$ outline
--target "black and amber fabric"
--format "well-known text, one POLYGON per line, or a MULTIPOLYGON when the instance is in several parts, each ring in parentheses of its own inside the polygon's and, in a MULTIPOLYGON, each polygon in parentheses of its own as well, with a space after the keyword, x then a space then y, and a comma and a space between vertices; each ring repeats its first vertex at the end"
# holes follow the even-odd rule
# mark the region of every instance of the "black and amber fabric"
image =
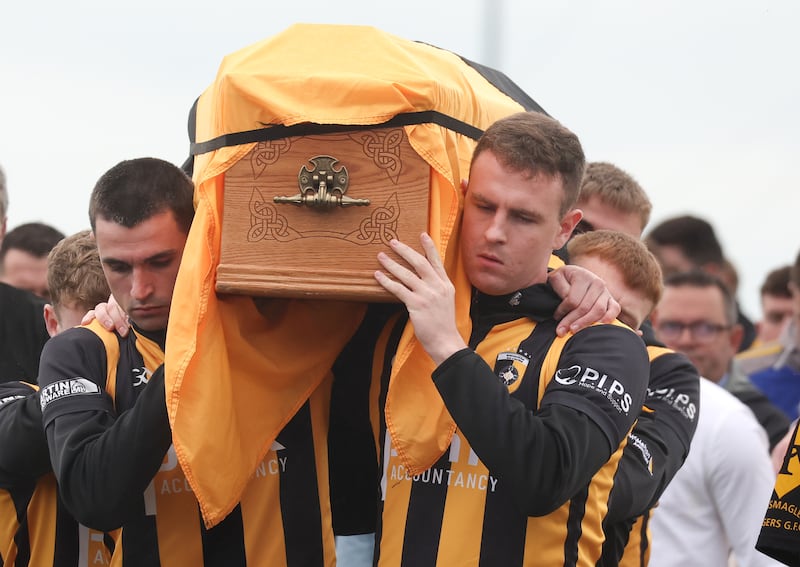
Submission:
MULTIPOLYGON (((595 325, 572 335, 557 339, 552 314, 559 300, 548 286, 540 285, 500 298, 476 294, 472 301, 470 347, 454 354, 434 371, 432 379, 457 427, 449 446, 432 467, 411 475, 394 449, 384 423, 378 419, 377 441, 380 452, 382 496, 377 548, 379 566, 438 566, 461 565, 490 566, 593 566, 599 560, 603 535, 601 527, 618 462, 629 431, 644 400, 648 362, 643 343, 630 329, 621 325, 595 325)), ((386 328, 378 343, 388 348, 376 355, 372 374, 381 385, 372 389, 377 408, 383 408, 394 351, 405 326, 402 320, 386 328)))
POLYGON ((21 382, 0 383, 0 490, 0 567, 88 567, 94 565, 118 565, 118 557, 111 559, 116 544, 111 536, 85 527, 79 524, 66 509, 58 494, 55 478, 50 469, 50 462, 41 421, 41 413, 35 387, 21 382))
POLYGON ((622 554, 622 558, 614 564, 613 559, 605 555, 606 551, 604 546, 604 556, 600 561, 613 561, 602 563, 604 565, 624 567, 648 567, 651 550, 650 541, 651 540, 649 527, 652 510, 649 510, 641 516, 637 518, 629 530, 630 534, 627 538, 622 554))
MULTIPOLYGON (((40 382, 43 415, 53 466, 68 504, 81 522, 106 530, 122 526, 122 566, 223 566, 233 565, 330 566, 335 563, 334 541, 330 524, 326 439, 330 398, 330 379, 326 380, 283 429, 256 468, 240 502, 226 518, 211 530, 204 526, 197 501, 172 448, 166 408, 162 361, 165 333, 144 333, 135 328, 124 340, 94 324, 89 328, 72 329, 56 336, 43 352, 40 382)), ((224 428, 224 420, 216 419, 215 426, 224 428)))
POLYGON ((787 565, 795 566, 800 564, 800 427, 796 424, 787 448, 781 468, 778 474, 772 495, 768 503, 757 544, 755 549, 787 565))
POLYGON ((699 408, 699 374, 686 357, 662 346, 649 345, 647 349, 650 361, 650 373, 645 404, 635 426, 628 436, 628 442, 621 458, 609 504, 609 510, 603 526, 606 537, 599 566, 609 567, 619 565, 633 567, 647 564, 650 552, 648 525, 649 512, 687 457, 696 426, 699 408))

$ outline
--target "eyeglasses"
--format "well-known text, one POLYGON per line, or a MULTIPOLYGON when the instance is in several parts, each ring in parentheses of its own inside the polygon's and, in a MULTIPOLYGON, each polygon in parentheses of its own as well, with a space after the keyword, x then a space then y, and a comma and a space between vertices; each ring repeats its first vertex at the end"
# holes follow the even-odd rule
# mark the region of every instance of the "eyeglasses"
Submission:
POLYGON ((685 329, 688 329, 692 338, 701 342, 709 341, 716 337, 720 332, 731 329, 733 325, 724 325, 711 323, 704 321, 698 321, 688 324, 677 321, 664 320, 659 322, 656 329, 659 337, 666 341, 674 340, 680 337, 685 329))

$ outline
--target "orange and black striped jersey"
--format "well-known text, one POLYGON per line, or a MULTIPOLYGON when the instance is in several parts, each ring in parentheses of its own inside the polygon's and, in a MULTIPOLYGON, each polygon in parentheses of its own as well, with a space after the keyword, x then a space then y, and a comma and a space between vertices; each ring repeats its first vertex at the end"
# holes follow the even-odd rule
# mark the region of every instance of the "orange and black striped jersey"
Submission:
POLYGON ((598 566, 638 566, 647 564, 650 551, 647 519, 649 512, 686 459, 696 427, 699 408, 699 376, 695 368, 684 355, 655 344, 649 344, 647 349, 650 360, 650 375, 645 404, 633 429, 629 434, 628 442, 621 458, 610 500, 608 513, 603 526, 606 537, 603 547, 603 554, 598 566))
MULTIPOLYGON (((105 529, 120 526, 123 566, 211 566, 224 565, 329 566, 336 563, 329 508, 326 441, 330 396, 330 380, 320 387, 290 420, 256 470, 239 504, 222 522, 209 530, 203 524, 198 503, 172 449, 163 379, 163 337, 134 330, 124 339, 95 327, 69 330, 55 337, 43 352, 40 376, 42 411, 53 465, 67 503, 83 523, 105 529)), ((224 470, 220 469, 220 482, 224 482, 224 470)), ((220 428, 226 421, 220 417, 220 428)))
MULTIPOLYGON (((648 370, 647 356, 641 338, 622 325, 596 325, 564 338, 557 338, 552 313, 559 301, 548 287, 541 284, 499 299, 476 294, 471 311, 473 327, 468 349, 457 352, 435 370, 432 378, 457 427, 449 448, 433 466, 419 475, 408 475, 380 417, 377 441, 380 447, 382 500, 378 534, 377 565, 387 567, 404 566, 425 567, 457 565, 492 566, 593 566, 601 555, 602 523, 622 447, 644 399, 648 370)), ((377 408, 383 408, 393 354, 403 327, 403 321, 384 330, 374 368, 374 380, 381 379, 377 408)))
MULTIPOLYGON (((604 556, 601 560, 600 565, 618 567, 648 567, 651 550, 650 540, 651 541, 649 525, 652 511, 648 510, 643 515, 638 517, 630 528, 626 532, 627 541, 624 543, 624 547, 621 559, 615 560, 605 555, 606 549, 604 544, 604 556)), ((607 533, 607 537, 611 535, 607 533)))
POLYGON ((54 476, 50 470, 50 462, 41 421, 41 414, 35 387, 21 382, 0 383, 0 491, 0 567, 89 567, 95 565, 117 565, 111 559, 116 544, 111 536, 80 525, 67 510, 59 497, 54 476))

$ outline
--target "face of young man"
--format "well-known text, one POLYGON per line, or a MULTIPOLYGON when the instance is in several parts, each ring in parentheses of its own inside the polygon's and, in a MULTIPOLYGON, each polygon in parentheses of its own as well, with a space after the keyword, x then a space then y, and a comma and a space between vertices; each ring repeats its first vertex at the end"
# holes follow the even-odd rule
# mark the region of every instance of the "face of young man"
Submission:
POLYGON ((743 333, 740 325, 731 325, 726 318, 722 293, 716 286, 698 287, 688 286, 666 286, 661 300, 654 313, 654 326, 657 337, 670 348, 686 355, 704 377, 716 382, 726 374, 731 360, 737 352, 743 333))
POLYGON ((653 307, 653 303, 638 290, 627 285, 621 272, 616 266, 595 256, 584 255, 570 258, 571 263, 587 269, 592 272, 603 280, 608 290, 620 305, 621 309, 618 319, 633 329, 638 329, 646 319, 653 307))
POLYGON ((49 294, 47 280, 47 257, 37 257, 25 251, 11 248, 7 251, 3 261, 3 272, 2 281, 7 284, 18 288, 27 290, 42 298, 49 299, 49 294))
POLYGON ((576 207, 582 211, 583 216, 576 230, 580 230, 582 225, 586 225, 582 233, 594 230, 611 230, 629 235, 635 238, 640 238, 643 228, 639 215, 635 213, 626 213, 604 202, 596 195, 591 195, 588 199, 580 201, 576 207))
POLYGON ((555 177, 508 171, 490 151, 484 151, 475 160, 471 168, 469 185, 466 191, 460 243, 466 273, 472 285, 482 292, 492 295, 504 295, 546 280, 548 260, 552 251, 563 246, 580 218, 580 211, 572 210, 562 217, 559 213, 564 194, 560 176, 555 177))
POLYGON ((172 295, 183 250, 187 236, 180 229, 171 210, 156 214, 134 227, 128 228, 102 218, 96 218, 95 239, 105 275, 113 296, 137 326, 146 331, 153 331, 166 329, 172 295))
POLYGON ((777 340, 783 330, 789 323, 792 318, 794 312, 793 299, 769 294, 764 294, 761 298, 763 316, 758 325, 758 339, 764 343, 777 340))

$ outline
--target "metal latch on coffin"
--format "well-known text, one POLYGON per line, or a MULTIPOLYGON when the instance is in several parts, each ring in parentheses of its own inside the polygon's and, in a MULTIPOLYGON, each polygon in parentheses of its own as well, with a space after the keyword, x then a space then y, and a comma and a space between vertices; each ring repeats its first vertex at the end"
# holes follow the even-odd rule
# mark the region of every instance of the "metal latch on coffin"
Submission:
POLYGON ((357 206, 366 206, 370 204, 370 200, 352 198, 345 195, 349 184, 349 176, 345 165, 336 168, 339 160, 333 157, 324 155, 313 157, 307 161, 315 166, 310 171, 306 165, 302 166, 298 175, 299 193, 293 196, 274 196, 274 203, 285 203, 325 210, 336 207, 357 206))

